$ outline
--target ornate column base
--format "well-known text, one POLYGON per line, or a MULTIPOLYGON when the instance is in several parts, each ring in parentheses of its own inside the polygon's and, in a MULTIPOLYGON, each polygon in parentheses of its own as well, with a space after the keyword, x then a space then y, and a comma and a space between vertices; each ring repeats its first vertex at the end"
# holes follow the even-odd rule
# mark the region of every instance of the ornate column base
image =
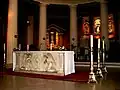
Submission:
POLYGON ((94 72, 90 72, 89 74, 89 78, 88 83, 97 83, 97 82, 94 72))

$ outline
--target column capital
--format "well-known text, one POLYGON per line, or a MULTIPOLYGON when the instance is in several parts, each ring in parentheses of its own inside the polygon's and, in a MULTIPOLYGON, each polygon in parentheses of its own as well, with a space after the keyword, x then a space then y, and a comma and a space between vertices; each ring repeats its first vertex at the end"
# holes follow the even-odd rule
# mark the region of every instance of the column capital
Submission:
POLYGON ((49 3, 40 3, 40 6, 45 6, 49 5, 49 3))
POLYGON ((43 4, 41 5, 49 5, 49 3, 47 2, 45 2, 41 0, 32 0, 37 2, 41 4, 39 5, 43 4))
POLYGON ((78 4, 69 4, 67 5, 71 8, 76 8, 78 4))
POLYGON ((107 4, 109 2, 106 0, 100 0, 100 4, 107 4))

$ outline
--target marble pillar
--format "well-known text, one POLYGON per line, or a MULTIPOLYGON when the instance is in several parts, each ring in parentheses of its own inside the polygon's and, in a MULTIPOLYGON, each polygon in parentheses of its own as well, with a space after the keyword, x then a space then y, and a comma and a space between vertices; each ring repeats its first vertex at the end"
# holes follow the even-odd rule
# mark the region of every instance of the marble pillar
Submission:
POLYGON ((12 52, 14 48, 17 48, 17 33, 18 35, 17 30, 17 24, 18 10, 18 0, 9 0, 8 15, 8 21, 7 36, 7 57, 6 64, 10 64, 8 65, 12 64, 12 52))
POLYGON ((104 35, 105 39, 106 49, 108 52, 110 45, 108 37, 108 10, 107 1, 105 0, 101 0, 100 3, 101 9, 100 13, 101 11, 101 39, 104 35))
POLYGON ((46 28, 46 12, 47 4, 41 3, 40 6, 40 15, 39 28, 39 46, 40 50, 46 50, 47 49, 46 42, 46 31, 47 33, 46 28))
POLYGON ((28 16, 28 18, 27 25, 28 23, 27 32, 27 44, 29 45, 33 44, 33 23, 34 25, 33 20, 33 16, 28 16))
POLYGON ((78 6, 75 5, 70 5, 70 51, 72 49, 72 45, 77 46, 77 11, 76 7, 78 6))

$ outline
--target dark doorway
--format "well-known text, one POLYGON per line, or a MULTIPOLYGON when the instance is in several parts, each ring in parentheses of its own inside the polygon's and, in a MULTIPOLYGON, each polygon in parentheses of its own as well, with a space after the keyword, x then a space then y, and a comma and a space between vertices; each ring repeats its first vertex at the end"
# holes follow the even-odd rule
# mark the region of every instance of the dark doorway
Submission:
POLYGON ((2 71, 4 66, 5 66, 4 52, 5 53, 7 52, 5 51, 4 51, 4 47, 7 47, 5 46, 4 46, 6 42, 6 36, 7 26, 7 22, 8 8, 8 0, 1 0, 0 3, 0 71, 2 71))
POLYGON ((0 17, 0 70, 2 70, 4 63, 4 39, 3 36, 4 38, 3 32, 3 28, 2 17, 0 17))

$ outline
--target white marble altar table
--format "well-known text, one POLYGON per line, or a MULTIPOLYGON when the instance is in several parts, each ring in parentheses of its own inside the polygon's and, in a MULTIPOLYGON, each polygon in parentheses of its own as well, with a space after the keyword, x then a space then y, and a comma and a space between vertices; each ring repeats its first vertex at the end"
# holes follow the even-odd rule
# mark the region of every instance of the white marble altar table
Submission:
POLYGON ((42 74, 48 74, 63 75, 67 75, 73 73, 75 73, 74 57, 74 51, 14 51, 13 54, 13 71, 17 71, 20 72, 25 71, 23 72, 37 73, 35 72, 42 74))

